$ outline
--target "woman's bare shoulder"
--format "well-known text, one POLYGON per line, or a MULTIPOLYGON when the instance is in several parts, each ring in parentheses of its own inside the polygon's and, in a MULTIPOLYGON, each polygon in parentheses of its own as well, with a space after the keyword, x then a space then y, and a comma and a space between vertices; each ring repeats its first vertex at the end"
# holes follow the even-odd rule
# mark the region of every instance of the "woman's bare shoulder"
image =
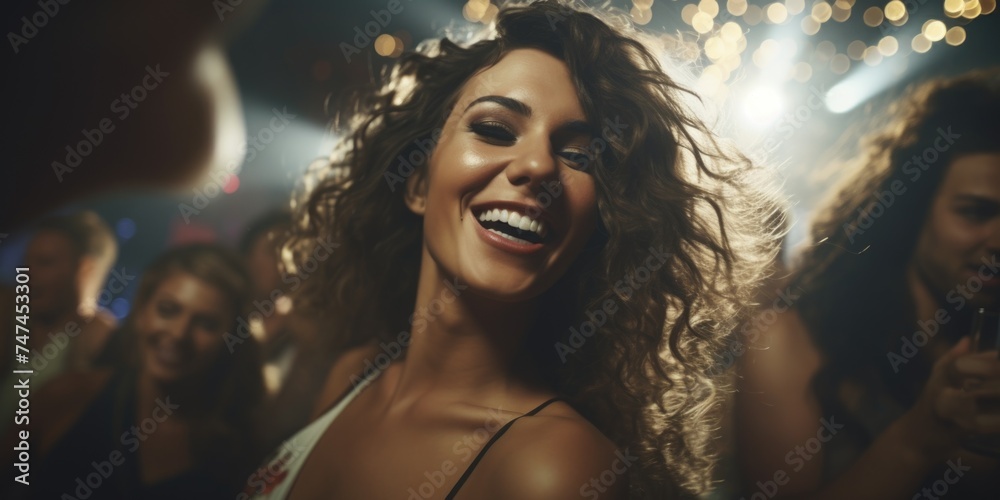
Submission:
POLYGON ((741 377, 746 384, 761 381, 774 383, 809 380, 819 369, 822 363, 821 353, 813 342, 809 329, 798 311, 794 307, 781 311, 767 309, 757 314, 742 329, 742 335, 737 340, 742 343, 744 353, 740 357, 739 366, 741 377))
POLYGON ((590 490, 606 499, 618 499, 627 497, 627 470, 637 459, 629 449, 620 450, 590 422, 564 402, 556 402, 537 415, 518 420, 498 442, 495 452, 500 458, 496 464, 496 474, 492 475, 496 484, 492 485, 497 498, 544 499, 569 499, 588 498, 590 490))

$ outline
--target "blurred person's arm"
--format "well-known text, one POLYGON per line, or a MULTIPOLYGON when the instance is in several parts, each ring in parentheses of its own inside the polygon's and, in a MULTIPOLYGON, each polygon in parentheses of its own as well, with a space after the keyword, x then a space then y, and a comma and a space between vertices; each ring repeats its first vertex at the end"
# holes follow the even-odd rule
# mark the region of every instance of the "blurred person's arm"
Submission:
POLYGON ((90 320, 84 324, 79 335, 74 339, 67 363, 67 370, 88 370, 93 368, 97 365, 98 359, 102 354, 118 325, 117 319, 108 311, 99 309, 90 320))

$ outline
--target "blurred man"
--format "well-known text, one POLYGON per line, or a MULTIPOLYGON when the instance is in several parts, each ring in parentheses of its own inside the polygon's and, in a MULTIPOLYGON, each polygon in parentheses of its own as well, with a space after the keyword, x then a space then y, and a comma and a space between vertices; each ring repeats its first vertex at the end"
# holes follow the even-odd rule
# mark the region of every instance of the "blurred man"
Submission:
POLYGON ((28 346, 31 352, 31 366, 35 371, 32 384, 36 386, 64 370, 88 368, 102 348, 110 333, 116 326, 116 320, 109 312, 101 308, 114 294, 123 292, 132 277, 126 272, 116 272, 106 291, 102 289, 117 255, 117 244, 109 227, 94 212, 82 212, 77 214, 47 218, 37 224, 35 233, 27 246, 24 265, 29 269, 30 283, 31 324, 28 346))

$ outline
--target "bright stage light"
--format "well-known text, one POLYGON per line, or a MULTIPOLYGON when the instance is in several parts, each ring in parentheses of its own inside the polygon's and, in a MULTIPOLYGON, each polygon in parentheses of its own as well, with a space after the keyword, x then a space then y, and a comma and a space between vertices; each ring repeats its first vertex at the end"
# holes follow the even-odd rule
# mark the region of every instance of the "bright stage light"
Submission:
POLYGON ((826 97, 826 104, 828 109, 835 113, 842 113, 847 111, 855 105, 849 91, 848 91, 843 84, 834 87, 829 90, 826 97))
POLYGON ((756 125, 766 125, 776 120, 784 111, 785 103, 781 94, 776 88, 768 86, 760 86, 750 90, 744 97, 743 106, 744 117, 749 122, 756 125))

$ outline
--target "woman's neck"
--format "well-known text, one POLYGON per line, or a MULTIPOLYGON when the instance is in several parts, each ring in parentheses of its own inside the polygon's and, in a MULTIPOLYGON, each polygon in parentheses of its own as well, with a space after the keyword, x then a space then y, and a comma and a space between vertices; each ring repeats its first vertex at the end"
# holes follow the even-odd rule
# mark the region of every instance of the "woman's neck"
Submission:
POLYGON ((522 351, 524 337, 535 321, 537 311, 534 303, 493 301, 474 295, 461 280, 444 276, 436 266, 426 258, 421 273, 410 334, 410 342, 396 379, 391 384, 390 408, 404 409, 429 396, 438 401, 474 401, 485 406, 500 406, 504 397, 517 390, 537 386, 538 372, 522 351))

